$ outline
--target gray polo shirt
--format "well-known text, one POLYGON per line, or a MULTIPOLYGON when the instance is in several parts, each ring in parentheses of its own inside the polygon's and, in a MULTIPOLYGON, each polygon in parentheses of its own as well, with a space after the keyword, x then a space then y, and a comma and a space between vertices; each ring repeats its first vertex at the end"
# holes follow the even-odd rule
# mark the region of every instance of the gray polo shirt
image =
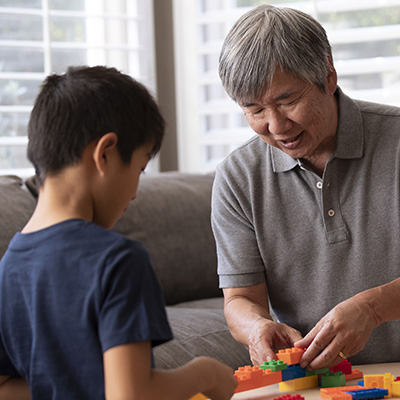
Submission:
MULTIPOLYGON (((400 277, 400 108, 352 100, 338 89, 339 119, 336 150, 327 163, 323 178, 304 168, 299 161, 268 145, 256 136, 229 155, 217 169, 212 201, 212 223, 218 251, 218 271, 221 288, 255 285, 266 281, 271 305, 278 319, 306 334, 327 312, 340 302, 362 291, 391 281, 400 277)), ((400 361, 400 321, 383 324, 374 331, 365 349, 350 360, 355 363, 400 361)))

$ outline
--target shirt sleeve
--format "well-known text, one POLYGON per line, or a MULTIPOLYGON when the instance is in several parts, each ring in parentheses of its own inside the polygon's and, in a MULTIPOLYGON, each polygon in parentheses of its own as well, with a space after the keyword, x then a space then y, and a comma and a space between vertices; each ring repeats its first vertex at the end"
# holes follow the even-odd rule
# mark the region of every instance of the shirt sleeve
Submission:
POLYGON ((4 348, 3 342, 0 334, 0 375, 4 375, 17 376, 19 375, 11 363, 4 348))
POLYGON ((112 347, 124 344, 146 341, 151 341, 153 346, 160 344, 172 339, 172 334, 167 317, 161 290, 150 261, 147 251, 140 244, 135 244, 124 251, 117 250, 110 267, 104 275, 103 280, 104 296, 99 317, 99 336, 103 352, 112 347))
POLYGON ((265 268, 260 254, 252 218, 253 211, 249 198, 250 197, 246 192, 245 185, 242 185, 239 179, 230 179, 224 171, 220 167, 217 171, 213 187, 212 198, 212 226, 217 248, 218 264, 218 271, 221 288, 250 286, 265 282, 265 268))

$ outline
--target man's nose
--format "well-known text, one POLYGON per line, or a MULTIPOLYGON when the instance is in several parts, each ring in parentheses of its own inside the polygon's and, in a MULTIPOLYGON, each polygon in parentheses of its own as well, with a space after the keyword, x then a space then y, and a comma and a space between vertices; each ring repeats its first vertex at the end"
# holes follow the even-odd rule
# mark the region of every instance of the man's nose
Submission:
POLYGON ((293 125, 292 121, 288 117, 285 113, 278 110, 271 110, 265 117, 263 131, 271 134, 277 136, 283 135, 289 130, 290 130, 293 125))

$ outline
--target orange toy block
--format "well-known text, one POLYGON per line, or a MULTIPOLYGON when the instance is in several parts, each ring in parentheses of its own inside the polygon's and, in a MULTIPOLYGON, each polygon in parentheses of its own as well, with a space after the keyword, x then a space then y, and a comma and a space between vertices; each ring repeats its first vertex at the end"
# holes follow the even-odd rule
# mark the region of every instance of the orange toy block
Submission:
POLYGON ((352 396, 344 391, 351 391, 364 390, 365 388, 361 386, 355 385, 357 386, 331 387, 333 388, 322 388, 320 389, 320 393, 321 399, 326 400, 352 400, 352 396))
POLYGON ((355 379, 358 379, 363 377, 363 372, 358 369, 353 369, 351 373, 345 375, 345 380, 347 381, 355 379))
POLYGON ((279 351, 276 355, 279 361, 280 360, 289 365, 298 364, 299 364, 302 356, 306 349, 298 348, 286 348, 288 349, 279 350, 279 351))
POLYGON ((199 393, 189 399, 190 400, 205 400, 209 398, 207 397, 201 393, 199 393))
POLYGON ((238 385, 235 392, 240 392, 274 384, 282 381, 282 375, 281 371, 262 370, 257 366, 247 366, 241 367, 235 371, 234 375, 238 382, 238 385))
POLYGON ((310 388, 317 387, 318 387, 318 375, 310 375, 312 376, 308 376, 291 380, 285 381, 279 383, 279 389, 282 391, 297 391, 310 388))

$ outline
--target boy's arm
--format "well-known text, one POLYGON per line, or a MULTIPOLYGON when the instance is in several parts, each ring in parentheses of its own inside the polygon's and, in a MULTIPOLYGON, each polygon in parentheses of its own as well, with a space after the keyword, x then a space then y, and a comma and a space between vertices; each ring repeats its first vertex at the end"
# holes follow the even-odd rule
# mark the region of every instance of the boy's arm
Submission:
POLYGON ((161 399, 186 400, 200 391, 214 400, 227 400, 231 398, 237 383, 233 375, 233 370, 213 359, 204 357, 196 358, 183 366, 172 370, 155 370, 151 368, 151 349, 150 342, 142 342, 118 346, 107 350, 104 354, 105 391, 107 400, 134 399, 146 400, 161 399))
POLYGON ((0 400, 30 400, 31 398, 30 390, 28 384, 26 380, 20 377, 4 376, 0 376, 0 400))

